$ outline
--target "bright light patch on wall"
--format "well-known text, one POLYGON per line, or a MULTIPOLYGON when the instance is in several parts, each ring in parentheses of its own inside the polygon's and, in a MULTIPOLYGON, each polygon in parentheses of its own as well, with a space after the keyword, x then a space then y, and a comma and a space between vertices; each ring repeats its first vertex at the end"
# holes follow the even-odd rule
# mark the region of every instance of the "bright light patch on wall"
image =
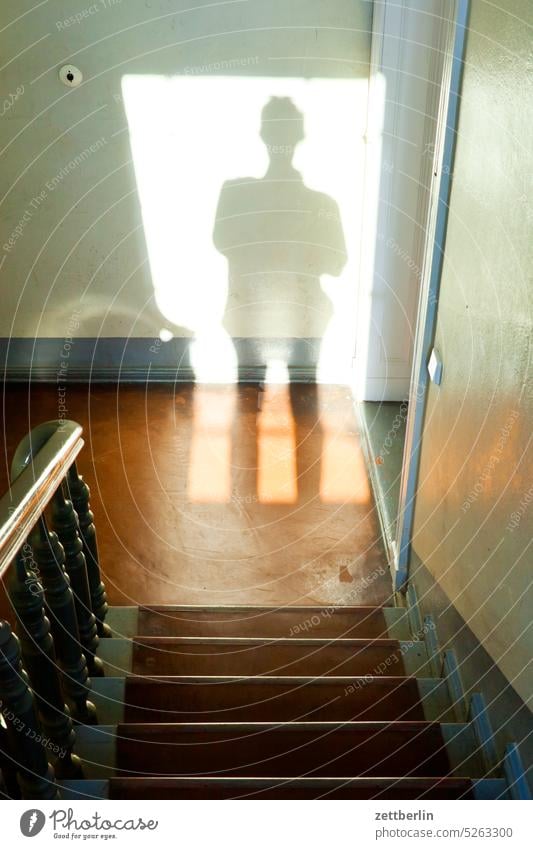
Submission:
MULTIPOLYGON (((236 359, 230 336, 322 338, 317 378, 331 382, 348 382, 354 348, 361 220, 367 85, 366 79, 317 79, 204 76, 125 75, 122 86, 156 301, 176 337, 184 330, 194 332, 193 364, 200 382, 228 382, 236 379, 236 359), (268 219, 261 210, 270 155, 283 156, 260 137, 262 110, 272 98, 289 98, 303 118, 303 139, 296 146, 293 165, 302 178, 295 178, 294 205, 298 206, 300 196, 312 198, 314 219, 301 226, 295 237, 295 222, 288 219, 286 243, 307 245, 310 273, 295 273, 289 248, 280 247, 280 216, 274 221, 276 194, 268 193, 268 219), (243 288, 256 286, 262 306, 257 325, 252 327, 239 292, 233 292, 228 315, 228 254, 214 244, 215 219, 225 183, 247 177, 257 188, 253 218, 248 215, 244 238, 248 244, 256 233, 257 252, 270 243, 268 261, 262 259, 264 274, 242 272, 243 288), (335 250, 319 244, 320 233, 344 234, 347 259, 334 265, 335 250), (279 292, 290 295, 290 306, 279 311, 279 292)), ((231 214, 231 184, 226 192, 221 217, 238 233, 239 217, 231 214)), ((283 215, 287 217, 290 198, 284 197, 283 215)))
POLYGON ((282 385, 289 382, 289 371, 286 363, 279 359, 273 358, 268 359, 265 376, 265 384, 274 384, 282 385))

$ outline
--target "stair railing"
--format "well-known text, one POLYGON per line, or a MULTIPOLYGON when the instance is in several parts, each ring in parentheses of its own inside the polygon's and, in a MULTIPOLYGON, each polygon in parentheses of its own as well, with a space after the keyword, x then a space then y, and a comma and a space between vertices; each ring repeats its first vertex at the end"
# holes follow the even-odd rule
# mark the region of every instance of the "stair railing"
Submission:
POLYGON ((45 422, 33 429, 20 443, 12 460, 10 490, 0 501, 0 577, 14 612, 16 636, 7 621, 0 621, 0 764, 5 786, 17 786, 23 799, 60 798, 56 778, 78 778, 83 776, 81 762, 73 752, 76 723, 94 724, 97 720, 95 707, 89 700, 92 676, 103 675, 103 666, 97 655, 99 639, 111 635, 105 620, 107 609, 105 589, 101 580, 95 529, 89 503, 89 489, 79 474, 75 461, 84 444, 81 425, 68 420, 45 422))

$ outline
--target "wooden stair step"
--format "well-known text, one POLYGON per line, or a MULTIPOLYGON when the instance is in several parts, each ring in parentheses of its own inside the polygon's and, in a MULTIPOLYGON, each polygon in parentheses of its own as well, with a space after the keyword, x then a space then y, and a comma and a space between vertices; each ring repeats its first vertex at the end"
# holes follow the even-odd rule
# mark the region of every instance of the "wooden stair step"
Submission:
POLYGON ((397 779, 385 778, 318 779, 198 778, 112 778, 109 783, 109 799, 159 799, 163 800, 184 799, 332 799, 392 799, 397 800, 420 799, 472 799, 472 782, 468 779, 442 778, 397 779))
MULTIPOLYGON (((139 608, 138 634, 143 636, 210 637, 268 637, 283 638, 312 636, 330 639, 337 637, 388 637, 388 627, 383 608, 363 606, 355 607, 289 607, 279 608, 257 607, 215 607, 203 608, 172 606, 154 606, 139 608)), ((390 613, 405 615, 403 611, 391 609, 390 613)))
POLYGON ((424 643, 412 643, 408 648, 411 663, 416 669, 406 669, 404 648, 398 640, 370 640, 346 639, 329 642, 324 640, 224 638, 195 638, 143 637, 134 639, 132 669, 133 674, 164 675, 303 675, 309 676, 332 675, 361 675, 422 673, 426 659, 424 643))
POLYGON ((424 710, 420 698, 416 679, 408 677, 365 677, 353 678, 259 677, 171 676, 158 678, 130 676, 126 681, 124 722, 184 723, 191 722, 246 722, 306 720, 322 721, 375 720, 424 720, 424 710))
POLYGON ((117 729, 116 774, 144 776, 200 776, 299 777, 308 775, 339 778, 382 776, 395 777, 437 777, 450 775, 450 765, 440 727, 437 723, 407 722, 382 723, 378 722, 328 723, 280 723, 121 724, 117 729))

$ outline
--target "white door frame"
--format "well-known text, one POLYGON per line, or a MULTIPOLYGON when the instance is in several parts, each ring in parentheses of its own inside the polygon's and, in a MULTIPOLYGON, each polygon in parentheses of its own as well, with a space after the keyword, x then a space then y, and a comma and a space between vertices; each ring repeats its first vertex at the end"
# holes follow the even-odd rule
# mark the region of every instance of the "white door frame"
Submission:
POLYGON ((414 353, 401 482, 396 539, 392 544, 395 590, 405 590, 408 583, 413 523, 426 399, 429 380, 427 367, 433 344, 436 322, 439 291, 446 235, 460 102, 460 93, 470 0, 455 0, 448 44, 446 50, 433 167, 434 181, 430 197, 430 211, 425 246, 414 353))
POLYGON ((358 321, 354 362, 354 389, 357 400, 407 402, 412 371, 415 332, 431 190, 434 184, 432 153, 439 107, 443 60, 451 27, 450 12, 454 7, 454 0, 374 0, 365 152, 364 209, 361 245, 361 261, 358 291, 358 321))

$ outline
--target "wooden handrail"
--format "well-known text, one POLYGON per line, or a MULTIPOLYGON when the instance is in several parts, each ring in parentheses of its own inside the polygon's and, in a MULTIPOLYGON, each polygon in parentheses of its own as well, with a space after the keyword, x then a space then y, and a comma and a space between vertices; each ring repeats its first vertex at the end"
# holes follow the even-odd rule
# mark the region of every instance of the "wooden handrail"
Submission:
POLYGON ((68 470, 83 447, 82 428, 78 423, 68 420, 58 420, 45 423, 32 431, 27 451, 17 457, 18 464, 24 469, 14 479, 8 492, 0 500, 0 578, 4 575, 13 559, 65 477, 68 470))
POLYGON ((76 736, 73 721, 92 724, 97 722, 96 709, 89 699, 91 684, 89 673, 103 675, 103 667, 97 655, 99 632, 106 637, 109 630, 104 622, 107 607, 105 589, 100 577, 95 528, 89 502, 89 488, 77 471, 76 459, 84 443, 81 426, 75 422, 54 420, 38 425, 20 441, 12 461, 10 490, 0 501, 0 577, 6 576, 6 590, 16 618, 17 638, 7 621, 0 621, 0 708, 6 732, 0 739, 4 763, 12 763, 16 771, 16 781, 24 798, 59 798, 55 778, 77 778, 83 774, 81 762, 73 752, 76 736), (50 528, 44 513, 50 503, 50 528))

